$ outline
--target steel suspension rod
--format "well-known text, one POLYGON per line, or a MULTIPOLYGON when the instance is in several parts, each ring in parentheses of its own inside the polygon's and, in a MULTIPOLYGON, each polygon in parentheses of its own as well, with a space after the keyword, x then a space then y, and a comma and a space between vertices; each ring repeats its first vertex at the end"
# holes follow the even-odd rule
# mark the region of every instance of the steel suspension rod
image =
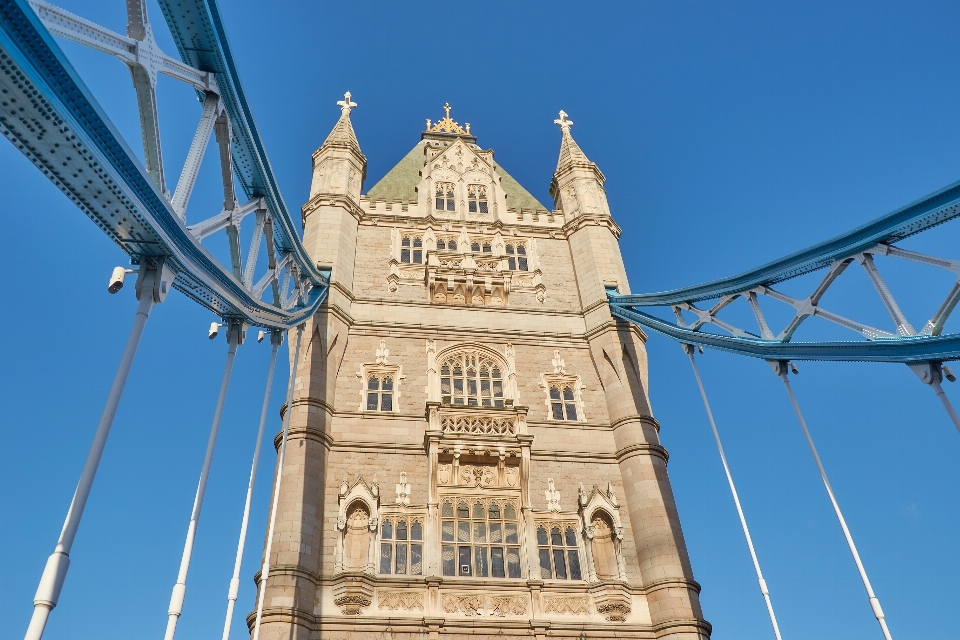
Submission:
POLYGON ((154 282, 160 275, 156 269, 145 271, 142 282, 138 283, 139 303, 131 330, 90 449, 54 552, 47 561, 34 600, 34 611, 25 636, 25 640, 41 640, 50 612, 56 607, 70 563, 69 556, 106 444, 145 326, 154 305, 154 282))
POLYGON ((880 626, 885 639, 892 640, 880 603, 874 592, 850 532, 844 518, 824 468, 802 414, 787 376, 787 370, 786 363, 779 363, 779 374, 783 382, 820 474, 822 480, 858 570, 868 596, 872 611, 880 626))
POLYGON ((222 640, 229 640, 230 631, 235 604, 238 596, 242 559, 247 532, 252 499, 258 466, 260 453, 274 375, 278 351, 282 340, 282 333, 274 330, 271 334, 272 350, 262 408, 246 496, 234 569, 228 592, 228 602, 222 640))
POLYGON ((730 489, 738 514, 758 580, 760 590, 765 602, 775 635, 778 640, 782 639, 766 582, 763 577, 759 562, 731 473, 728 464, 707 396, 694 358, 693 347, 689 345, 683 345, 689 357, 700 392, 730 489))
POLYGON ((172 591, 168 612, 168 620, 164 640, 173 640, 179 616, 181 615, 186 589, 186 582, 205 492, 228 387, 238 345, 242 339, 242 326, 238 324, 231 324, 227 331, 228 351, 223 375, 196 494, 189 524, 177 580, 172 591))
POLYGON ((940 382, 935 379, 931 384, 931 385, 958 431, 960 431, 960 417, 950 402, 943 389, 940 382))
POLYGON ((259 640, 261 622, 265 593, 269 576, 270 563, 278 506, 284 461, 289 429, 294 387, 299 363, 299 356, 304 325, 302 324, 297 327, 297 336, 294 356, 291 362, 290 371, 282 429, 282 436, 269 524, 266 546, 259 584, 259 590, 255 622, 252 640, 259 640))

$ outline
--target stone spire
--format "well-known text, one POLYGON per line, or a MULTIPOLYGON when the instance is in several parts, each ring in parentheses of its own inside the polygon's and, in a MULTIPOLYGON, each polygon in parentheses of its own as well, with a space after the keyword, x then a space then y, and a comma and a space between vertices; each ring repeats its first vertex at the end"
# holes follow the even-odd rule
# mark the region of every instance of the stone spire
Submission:
POLYGON ((351 94, 348 90, 344 95, 344 99, 336 103, 341 107, 341 116, 321 147, 321 150, 329 146, 345 147, 361 155, 362 153, 350 119, 350 114, 353 108, 357 107, 356 103, 351 101, 351 94))
POLYGON ((561 129, 562 138, 559 158, 557 168, 555 173, 559 173, 563 170, 578 165, 584 165, 588 166, 592 165, 570 134, 570 129, 574 123, 562 109, 559 113, 559 118, 554 121, 561 129))
POLYGON ((319 193, 348 195, 354 202, 358 202, 366 169, 366 158, 362 153, 350 119, 350 112, 358 105, 352 101, 349 90, 337 104, 341 109, 341 116, 322 145, 313 155, 314 174, 311 186, 311 199, 319 193))

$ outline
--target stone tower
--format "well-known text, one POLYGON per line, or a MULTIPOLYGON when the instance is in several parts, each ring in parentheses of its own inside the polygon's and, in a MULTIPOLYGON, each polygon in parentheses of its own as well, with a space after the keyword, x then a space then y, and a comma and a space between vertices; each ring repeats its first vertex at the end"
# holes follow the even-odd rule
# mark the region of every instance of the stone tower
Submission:
POLYGON ((299 361, 261 634, 265 640, 308 640, 352 638, 567 637, 709 638, 710 626, 703 618, 666 470, 667 457, 650 407, 644 333, 612 319, 606 304, 607 289, 630 292, 618 244, 620 230, 609 213, 602 174, 573 140, 567 115, 560 113, 561 151, 550 189, 555 208, 547 210, 500 166, 469 129, 451 120, 449 104, 441 121, 427 124, 414 148, 365 195, 361 195, 366 163, 350 121, 350 94, 340 103, 341 117, 314 157, 311 195, 302 212, 306 246, 319 265, 333 268, 329 299, 306 328, 299 361))

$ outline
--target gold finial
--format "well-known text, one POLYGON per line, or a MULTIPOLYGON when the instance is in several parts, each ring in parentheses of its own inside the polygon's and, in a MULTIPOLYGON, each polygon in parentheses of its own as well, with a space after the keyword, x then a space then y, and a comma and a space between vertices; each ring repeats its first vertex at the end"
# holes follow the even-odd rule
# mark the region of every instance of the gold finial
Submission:
POLYGON ((465 130, 458 123, 452 120, 450 116, 451 108, 448 102, 444 106, 445 113, 445 117, 437 122, 435 125, 431 126, 431 120, 426 120, 427 127, 425 131, 435 133, 445 133, 471 135, 469 130, 470 126, 468 123, 465 130))
POLYGON ((357 107, 356 103, 351 101, 351 94, 348 90, 344 95, 344 100, 337 102, 337 105, 341 107, 342 116, 349 116, 351 109, 357 107))
POLYGON ((569 129, 573 126, 574 122, 568 119, 567 113, 562 110, 559 113, 559 119, 554 120, 554 124, 556 124, 560 126, 562 133, 569 133, 569 129))

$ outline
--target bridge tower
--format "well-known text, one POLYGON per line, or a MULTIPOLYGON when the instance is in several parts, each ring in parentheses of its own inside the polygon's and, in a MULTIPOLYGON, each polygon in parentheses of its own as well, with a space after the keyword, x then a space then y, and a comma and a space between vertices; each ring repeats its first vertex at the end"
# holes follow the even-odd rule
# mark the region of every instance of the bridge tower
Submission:
POLYGON ((353 104, 348 93, 340 103, 341 117, 314 157, 310 198, 303 208, 305 245, 318 265, 332 267, 330 296, 303 333, 266 586, 260 636, 266 640, 386 637, 404 639, 472 636, 591 637, 707 638, 711 627, 703 619, 666 470, 667 458, 649 402, 644 333, 612 318, 606 303, 607 288, 629 293, 614 223, 604 193, 604 176, 570 137, 571 121, 561 111, 561 153, 551 187, 555 209, 547 209, 504 170, 469 128, 452 119, 449 104, 439 122, 428 120, 417 145, 375 185, 361 196, 366 163, 350 121, 353 104))

